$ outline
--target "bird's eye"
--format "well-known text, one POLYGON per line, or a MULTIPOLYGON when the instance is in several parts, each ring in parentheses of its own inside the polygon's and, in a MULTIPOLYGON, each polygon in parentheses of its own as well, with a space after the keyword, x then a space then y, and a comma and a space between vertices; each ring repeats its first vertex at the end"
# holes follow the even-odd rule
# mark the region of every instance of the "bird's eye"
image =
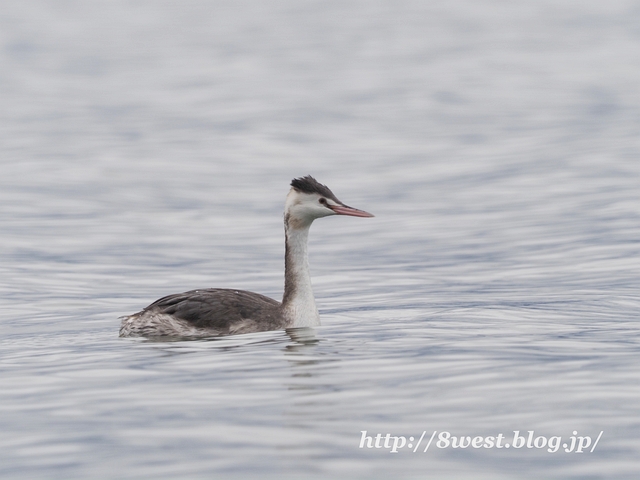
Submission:
POLYGON ((320 198, 319 200, 319 204, 320 202, 321 204, 326 206, 327 204, 327 200, 324 198, 320 198))

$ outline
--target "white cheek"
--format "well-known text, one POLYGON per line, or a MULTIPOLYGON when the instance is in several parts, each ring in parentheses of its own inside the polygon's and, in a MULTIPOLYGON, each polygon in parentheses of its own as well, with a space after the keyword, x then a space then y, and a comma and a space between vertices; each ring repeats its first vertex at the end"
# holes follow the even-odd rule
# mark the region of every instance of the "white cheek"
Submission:
POLYGON ((319 204, 316 208, 316 215, 318 218, 323 217, 334 215, 336 215, 336 213, 332 210, 324 206, 320 205, 319 204))
POLYGON ((317 205, 301 205, 297 208, 295 213, 302 218, 313 220, 313 219, 327 216, 335 214, 334 212, 327 208, 319 204, 317 205))

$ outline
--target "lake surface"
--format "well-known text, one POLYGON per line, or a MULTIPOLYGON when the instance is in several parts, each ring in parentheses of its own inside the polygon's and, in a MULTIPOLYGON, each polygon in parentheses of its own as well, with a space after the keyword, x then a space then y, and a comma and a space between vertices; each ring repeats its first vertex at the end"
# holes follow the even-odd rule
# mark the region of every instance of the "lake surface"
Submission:
POLYGON ((3 5, 0 26, 0 477, 39 479, 116 478, 485 478, 636 479, 640 468, 640 5, 632 1, 293 2, 26 1, 3 5), (136 312, 162 295, 206 287, 241 288, 280 298, 283 284, 283 206, 290 179, 310 173, 328 185, 344 203, 375 213, 375 219, 331 218, 318 220, 311 229, 310 254, 314 290, 324 325, 313 330, 279 331, 195 341, 163 342, 118 338, 119 316, 136 312))

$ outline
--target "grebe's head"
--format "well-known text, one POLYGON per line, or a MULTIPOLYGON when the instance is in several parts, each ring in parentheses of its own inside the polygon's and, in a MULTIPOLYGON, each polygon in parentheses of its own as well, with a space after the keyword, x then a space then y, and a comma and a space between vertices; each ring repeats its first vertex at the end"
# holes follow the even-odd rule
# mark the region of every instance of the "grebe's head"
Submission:
POLYGON ((315 219, 332 215, 343 215, 361 217, 373 217, 374 215, 364 211, 350 207, 342 203, 331 191, 328 187, 318 182, 311 176, 307 176, 299 178, 293 179, 291 183, 291 189, 287 197, 285 208, 285 220, 289 228, 308 228, 315 219))

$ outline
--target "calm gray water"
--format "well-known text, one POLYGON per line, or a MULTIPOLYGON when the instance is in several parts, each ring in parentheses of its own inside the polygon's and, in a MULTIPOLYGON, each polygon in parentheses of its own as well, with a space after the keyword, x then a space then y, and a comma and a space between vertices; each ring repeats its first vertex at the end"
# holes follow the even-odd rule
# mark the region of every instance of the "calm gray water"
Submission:
POLYGON ((637 478, 640 465, 640 7, 639 1, 461 1, 433 2, 25 1, 3 3, 0 18, 0 470, 1 478, 560 478, 564 479, 637 478), (118 338, 118 316, 135 312, 162 295, 203 287, 237 287, 280 298, 283 280, 282 207, 290 179, 310 173, 329 185, 343 202, 377 214, 374 219, 326 218, 312 226, 310 249, 314 289, 324 325, 312 331, 280 331, 188 342, 155 342, 118 338), (458 437, 533 436, 539 443, 559 436, 568 447, 475 448, 425 447, 434 431, 458 437), (572 434, 592 442, 580 453, 570 446, 572 434), (392 436, 410 443, 391 453, 392 436))

